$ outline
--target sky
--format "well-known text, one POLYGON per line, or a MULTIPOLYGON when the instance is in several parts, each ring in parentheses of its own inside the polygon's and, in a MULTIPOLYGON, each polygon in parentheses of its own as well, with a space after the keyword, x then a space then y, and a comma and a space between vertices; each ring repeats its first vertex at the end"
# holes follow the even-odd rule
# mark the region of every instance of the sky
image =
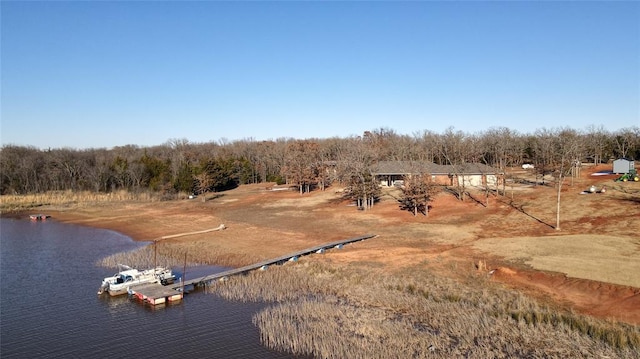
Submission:
POLYGON ((0 5, 0 92, 0 144, 53 148, 111 148, 124 145, 153 146, 182 139, 194 143, 360 136, 366 130, 390 129, 401 135, 414 135, 427 131, 442 133, 450 128, 473 134, 502 126, 523 133, 534 133, 537 129, 571 128, 582 131, 593 127, 613 131, 640 125, 640 1, 151 1, 3 1, 0 5))

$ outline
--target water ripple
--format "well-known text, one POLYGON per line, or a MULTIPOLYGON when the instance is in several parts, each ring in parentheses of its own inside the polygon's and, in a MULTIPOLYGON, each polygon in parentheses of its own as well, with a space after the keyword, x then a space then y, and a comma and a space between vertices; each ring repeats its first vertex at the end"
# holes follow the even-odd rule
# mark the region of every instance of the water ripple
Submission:
MULTIPOLYGON (((228 358, 287 358, 292 356, 270 351, 260 345, 258 332, 251 322, 251 316, 262 308, 262 304, 229 302, 210 294, 198 292, 187 295, 183 301, 154 309, 126 296, 113 298, 96 296, 96 292, 102 278, 112 274, 113 270, 95 267, 94 263, 100 258, 118 252, 133 249, 143 245, 115 232, 62 224, 52 221, 44 223, 2 218, 0 236, 0 355, 3 359, 33 357, 43 358, 132 357, 142 358, 198 356, 228 358)), ((188 273, 196 273, 195 269, 188 269, 188 273)))

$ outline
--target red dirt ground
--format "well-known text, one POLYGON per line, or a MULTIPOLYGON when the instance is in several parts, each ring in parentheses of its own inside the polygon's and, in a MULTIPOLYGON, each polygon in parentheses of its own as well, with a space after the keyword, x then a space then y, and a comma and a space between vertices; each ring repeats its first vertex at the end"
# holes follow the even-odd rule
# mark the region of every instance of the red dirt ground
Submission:
MULTIPOLYGON (((447 194, 439 194, 428 216, 415 216, 400 210, 392 190, 369 211, 359 211, 342 199, 335 189, 302 195, 293 191, 267 191, 267 185, 248 185, 220 194, 206 202, 189 200, 148 204, 106 205, 94 209, 80 208, 52 213, 59 220, 117 230, 138 239, 152 239, 165 235, 212 228, 224 223, 229 229, 215 234, 215 240, 196 235, 200 252, 226 245, 233 252, 245 252, 257 258, 277 256, 287 252, 334 240, 369 233, 379 234, 379 238, 354 244, 350 250, 338 252, 326 258, 331 261, 350 262, 377 262, 391 269, 412 266, 427 260, 444 275, 452 277, 468 275, 479 259, 487 263, 487 270, 477 271, 477 275, 490 275, 493 280, 521 290, 548 302, 562 305, 593 316, 613 319, 633 324, 640 324, 640 288, 567 277, 561 273, 539 271, 520 263, 513 263, 490 253, 482 253, 472 247, 474 242, 487 238, 532 237, 578 234, 603 234, 638 238, 640 223, 640 183, 616 183, 613 176, 590 176, 595 172, 611 167, 607 165, 584 170, 571 186, 568 178, 563 187, 562 231, 555 231, 556 190, 551 186, 520 186, 511 192, 508 186, 506 196, 489 196, 489 206, 484 206, 484 193, 473 193, 476 200, 462 202, 447 194), (606 194, 579 194, 592 185, 609 188, 606 194)), ((181 242, 189 242, 189 238, 181 238, 181 242)))

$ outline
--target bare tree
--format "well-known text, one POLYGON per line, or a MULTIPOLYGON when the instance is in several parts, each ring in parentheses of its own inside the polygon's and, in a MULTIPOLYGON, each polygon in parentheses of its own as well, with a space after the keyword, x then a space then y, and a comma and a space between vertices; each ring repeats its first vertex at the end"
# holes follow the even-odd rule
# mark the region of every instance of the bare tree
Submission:
POLYGON ((315 169, 315 165, 319 162, 318 151, 318 145, 315 141, 294 141, 288 144, 285 154, 285 165, 283 169, 285 175, 293 180, 299 187, 300 194, 310 191, 310 186, 312 182, 317 176, 315 169))
MULTIPOLYGON (((557 134, 552 130, 543 128, 536 131, 534 136, 531 137, 531 146, 534 165, 536 174, 541 176, 542 184, 545 185, 545 176, 550 175, 554 170, 554 163, 557 156, 556 140, 557 134)), ((536 185, 537 183, 537 176, 536 178, 536 185)))
POLYGON ((455 131, 450 126, 440 138, 439 149, 440 156, 443 162, 449 165, 451 169, 450 176, 451 180, 450 184, 454 189, 458 198, 462 201, 464 200, 466 189, 465 177, 461 174, 461 169, 465 161, 465 139, 466 135, 460 131, 455 131))
POLYGON ((640 128, 636 126, 637 127, 624 128, 614 134, 614 139, 615 149, 617 156, 624 158, 631 157, 630 154, 636 151, 636 149, 640 141, 640 128))
POLYGON ((556 223, 555 229, 560 231, 560 225, 561 191, 564 179, 574 166, 581 151, 581 140, 575 130, 567 129, 563 129, 558 131, 556 136, 554 136, 553 149, 555 153, 554 162, 557 181, 556 185, 557 187, 556 223))
MULTIPOLYGON (((120 146, 109 149, 76 150, 67 148, 42 150, 28 147, 6 146, 0 149, 0 189, 2 193, 32 193, 60 189, 106 191, 120 190, 189 191, 194 190, 194 177, 199 171, 200 164, 213 161, 221 166, 215 175, 224 183, 229 183, 229 179, 243 183, 254 183, 264 181, 284 183, 284 177, 300 186, 303 192, 316 183, 323 189, 330 182, 339 180, 358 192, 358 202, 367 207, 374 202, 378 185, 370 173, 371 164, 382 160, 427 161, 451 166, 451 188, 463 200, 467 183, 461 169, 468 163, 478 162, 487 164, 504 171, 510 166, 530 161, 535 165, 537 173, 536 180, 542 175, 543 184, 550 173, 559 177, 556 138, 560 132, 541 129, 532 134, 519 134, 506 128, 496 128, 477 135, 469 135, 449 128, 442 135, 426 130, 410 136, 396 134, 393 129, 381 128, 366 132, 362 137, 334 138, 300 142, 290 138, 256 142, 251 138, 232 142, 225 139, 216 142, 193 144, 184 139, 173 139, 162 145, 150 147, 120 146), (294 142, 305 143, 297 155, 293 155, 292 147, 294 142), (316 144, 315 149, 307 148, 310 141, 316 144)), ((640 130, 636 125, 611 134, 600 128, 590 128, 588 133, 577 135, 588 148, 575 154, 575 161, 592 158, 595 163, 600 163, 615 155, 637 160, 640 156, 640 130)), ((579 175, 579 166, 570 167, 575 172, 563 172, 563 177, 568 174, 579 175)))
POLYGON ((424 130, 424 131, 414 134, 415 143, 415 147, 416 151, 415 156, 412 160, 421 161, 426 161, 436 163, 439 155, 439 145, 440 141, 438 135, 432 131, 424 130))
POLYGON ((90 151, 91 157, 87 166, 87 180, 93 191, 98 192, 108 192, 109 188, 110 173, 109 166, 111 160, 112 152, 105 149, 95 149, 90 151))
MULTIPOLYGON (((519 137, 517 133, 505 127, 493 128, 484 133, 482 138, 484 155, 483 162, 499 170, 504 176, 508 167, 516 163, 520 163, 523 155, 522 145, 518 138, 519 137)), ((502 192, 504 196, 506 183, 503 177, 502 184, 502 192)), ((498 182, 496 182, 496 191, 498 191, 498 182)))
POLYGON ((598 127, 590 126, 587 130, 585 137, 585 149, 587 153, 593 160, 593 164, 596 165, 603 162, 606 151, 608 135, 606 131, 603 126, 598 127))
POLYGON ((404 176, 404 183, 403 194, 400 200, 403 208, 406 209, 411 210, 415 217, 420 210, 425 216, 428 216, 429 208, 429 204, 432 200, 434 195, 438 192, 439 188, 431 179, 431 175, 428 174, 414 173, 415 174, 404 176))
POLYGON ((371 170, 375 158, 373 154, 374 152, 368 140, 365 136, 364 138, 350 138, 348 145, 343 147, 336 165, 338 175, 341 181, 346 184, 346 192, 349 198, 355 200, 359 208, 366 210, 372 206, 380 192, 379 186, 375 181, 375 177, 372 175, 371 170))

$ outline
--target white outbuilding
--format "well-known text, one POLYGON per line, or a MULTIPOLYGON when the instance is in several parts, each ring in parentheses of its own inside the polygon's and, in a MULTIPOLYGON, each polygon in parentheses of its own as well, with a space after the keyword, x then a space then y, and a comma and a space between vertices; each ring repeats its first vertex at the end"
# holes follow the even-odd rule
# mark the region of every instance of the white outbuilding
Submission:
POLYGON ((624 158, 619 158, 621 159, 614 160, 613 163, 613 173, 620 174, 625 174, 630 172, 630 170, 634 169, 634 161, 624 158))

